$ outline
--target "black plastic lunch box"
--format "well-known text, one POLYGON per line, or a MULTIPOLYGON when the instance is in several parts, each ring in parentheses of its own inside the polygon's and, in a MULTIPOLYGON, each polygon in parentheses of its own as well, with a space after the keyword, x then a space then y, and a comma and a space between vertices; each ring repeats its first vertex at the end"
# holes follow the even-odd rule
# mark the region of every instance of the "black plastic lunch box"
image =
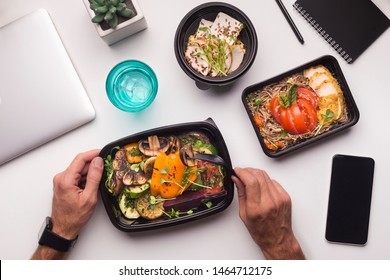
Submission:
MULTIPOLYGON (((105 184, 107 177, 107 173, 105 169, 99 187, 100 193, 107 213, 110 220, 115 227, 121 231, 130 232, 142 231, 156 229, 180 224, 200 219, 215 214, 224 210, 231 204, 234 194, 234 184, 230 176, 225 176, 224 181, 224 195, 213 200, 213 206, 209 208, 204 207, 192 214, 172 219, 164 219, 148 220, 141 218, 134 220, 130 220, 123 217, 118 205, 117 198, 111 195, 106 188, 105 184)), ((119 146, 122 147, 130 143, 136 142, 149 136, 154 135, 162 136, 167 135, 177 135, 183 133, 196 131, 201 132, 207 135, 217 149, 219 154, 225 161, 228 167, 232 166, 228 150, 222 135, 212 119, 209 118, 204 121, 176 124, 152 129, 125 137, 107 144, 100 152, 100 156, 104 159, 110 154, 113 158, 116 152, 115 147, 119 146)))
POLYGON ((360 114, 349 87, 336 58, 330 55, 326 55, 274 77, 262 82, 250 86, 244 89, 242 96, 242 101, 247 112, 250 120, 263 150, 266 155, 272 158, 277 158, 292 152, 340 132, 354 125, 358 122, 360 114), (324 133, 302 141, 283 150, 273 151, 267 149, 262 135, 255 122, 251 111, 250 110, 247 100, 248 95, 268 85, 279 82, 288 77, 300 72, 313 66, 317 66, 318 65, 323 65, 328 69, 338 82, 343 93, 349 119, 347 122, 324 133))
POLYGON ((243 76, 251 67, 256 57, 258 46, 257 34, 253 24, 247 15, 242 11, 236 7, 230 4, 222 2, 209 2, 197 6, 187 13, 179 24, 175 34, 174 47, 176 57, 180 66, 189 77, 195 81, 197 87, 204 90, 216 86, 225 86, 233 83, 243 76), (215 77, 203 76, 191 67, 186 60, 184 55, 188 41, 188 39, 191 35, 195 34, 201 20, 202 19, 213 21, 219 12, 225 13, 243 23, 244 27, 239 36, 239 39, 244 43, 246 50, 244 60, 238 69, 225 77, 215 77))

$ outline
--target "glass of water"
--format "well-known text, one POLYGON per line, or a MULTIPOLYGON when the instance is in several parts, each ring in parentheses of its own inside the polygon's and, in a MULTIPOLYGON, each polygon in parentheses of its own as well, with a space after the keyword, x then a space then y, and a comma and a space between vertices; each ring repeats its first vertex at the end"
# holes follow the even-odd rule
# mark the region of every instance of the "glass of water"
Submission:
POLYGON ((121 110, 128 112, 138 112, 148 107, 152 103, 156 96, 158 88, 158 83, 157 78, 153 70, 146 64, 137 60, 126 60, 113 67, 108 76, 106 82, 106 89, 107 95, 112 104, 121 110))

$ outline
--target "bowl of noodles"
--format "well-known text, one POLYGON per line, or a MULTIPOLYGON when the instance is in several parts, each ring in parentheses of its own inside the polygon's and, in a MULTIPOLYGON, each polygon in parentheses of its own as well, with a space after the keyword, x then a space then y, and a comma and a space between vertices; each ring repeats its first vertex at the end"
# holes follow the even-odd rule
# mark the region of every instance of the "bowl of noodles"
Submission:
POLYGON ((269 157, 276 158, 335 134, 356 124, 359 119, 359 111, 337 60, 332 56, 326 55, 265 81, 247 87, 242 94, 242 101, 264 152, 269 157))

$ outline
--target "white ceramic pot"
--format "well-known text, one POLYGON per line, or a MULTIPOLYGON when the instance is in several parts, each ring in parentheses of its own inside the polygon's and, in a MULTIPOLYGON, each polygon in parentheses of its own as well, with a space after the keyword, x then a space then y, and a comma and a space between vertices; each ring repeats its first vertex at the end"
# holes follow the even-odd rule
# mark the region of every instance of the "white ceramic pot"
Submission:
MULTIPOLYGON (((132 3, 135 9, 136 14, 137 15, 117 25, 115 29, 110 28, 104 31, 99 24, 93 23, 95 26, 98 33, 103 40, 109 45, 111 45, 125 38, 146 28, 147 28, 147 23, 144 15, 137 0, 132 0, 132 3)), ((83 0, 87 10, 92 20, 95 15, 94 11, 90 9, 90 4, 88 0, 83 0)))

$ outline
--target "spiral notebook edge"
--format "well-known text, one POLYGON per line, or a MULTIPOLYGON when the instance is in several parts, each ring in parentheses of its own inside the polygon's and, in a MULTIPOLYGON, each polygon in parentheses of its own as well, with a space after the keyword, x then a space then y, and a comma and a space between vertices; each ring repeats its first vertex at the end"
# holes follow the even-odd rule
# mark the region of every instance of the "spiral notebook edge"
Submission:
POLYGON ((299 5, 296 1, 293 5, 293 6, 304 18, 323 38, 347 63, 351 64, 354 60, 343 48, 343 47, 334 40, 327 32, 327 31, 322 28, 310 15, 303 7, 299 5))

